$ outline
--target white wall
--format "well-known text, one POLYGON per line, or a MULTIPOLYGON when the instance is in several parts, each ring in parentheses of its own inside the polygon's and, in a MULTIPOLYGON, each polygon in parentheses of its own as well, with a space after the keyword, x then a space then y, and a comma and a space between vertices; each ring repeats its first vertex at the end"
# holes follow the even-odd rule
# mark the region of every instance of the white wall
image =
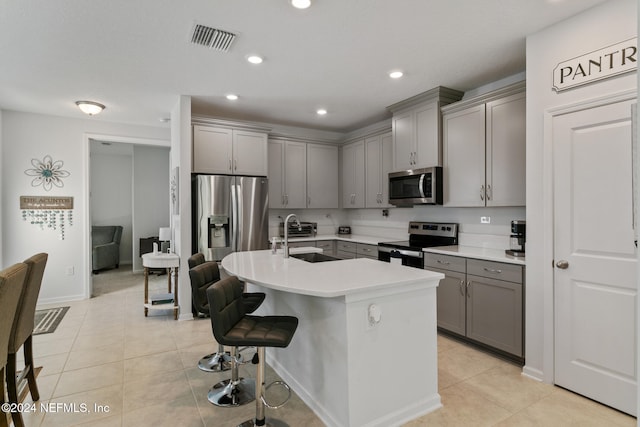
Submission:
POLYGON ((191 304, 191 290, 188 269, 188 259, 191 255, 191 174, 192 152, 191 101, 190 96, 180 96, 171 114, 171 169, 179 167, 178 194, 178 213, 173 213, 171 217, 175 246, 175 251, 180 257, 178 293, 180 309, 180 320, 192 319, 191 304))
POLYGON ((553 259, 552 189, 551 185, 552 165, 550 133, 545 130, 544 121, 545 111, 552 108, 636 88, 636 73, 627 74, 559 93, 552 91, 552 71, 558 63, 636 36, 638 31, 636 0, 612 0, 542 31, 527 38, 527 246, 526 293, 526 360, 525 373, 549 382, 553 382, 553 270, 550 266, 553 259))
POLYGON ((123 227, 123 231, 120 246, 120 265, 131 265, 133 261, 132 254, 132 168, 133 158, 133 148, 127 144, 116 152, 111 153, 105 152, 95 152, 94 145, 102 143, 97 141, 91 141, 90 181, 91 185, 90 191, 91 225, 119 225, 123 227))
POLYGON ((88 139, 92 134, 118 137, 122 136, 169 141, 169 129, 110 123, 93 119, 73 119, 4 110, 2 125, 2 142, 3 146, 1 174, 2 180, 2 265, 9 265, 23 260, 37 252, 47 252, 49 256, 39 300, 42 303, 88 298, 87 289, 90 267, 88 201, 86 195, 89 187, 88 164, 88 139), (74 225, 69 227, 64 240, 59 240, 56 232, 40 229, 22 220, 19 204, 20 195, 70 196, 74 198, 74 225), (31 187, 31 177, 25 176, 24 171, 30 168, 32 157, 41 159, 48 154, 56 160, 64 160, 64 168, 72 174, 65 179, 63 188, 54 188, 47 193, 42 187, 31 187), (74 268, 74 275, 65 274, 69 266, 74 268))
POLYGON ((140 145, 134 145, 133 150, 133 212, 133 271, 139 271, 143 269, 142 262, 139 256, 139 239, 144 237, 159 236, 159 227, 170 227, 170 219, 169 181, 170 169, 170 149, 166 147, 155 147, 140 145))

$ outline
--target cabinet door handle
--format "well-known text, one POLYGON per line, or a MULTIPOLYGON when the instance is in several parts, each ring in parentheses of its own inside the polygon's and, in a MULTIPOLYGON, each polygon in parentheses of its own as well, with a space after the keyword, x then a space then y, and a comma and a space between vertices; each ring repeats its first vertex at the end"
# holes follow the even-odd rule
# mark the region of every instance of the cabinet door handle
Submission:
POLYGON ((288 194, 285 194, 285 206, 288 205, 288 194))
POLYGON ((285 203, 285 197, 283 193, 281 196, 281 203, 284 207, 285 203))
POLYGON ((470 298, 471 297, 470 288, 471 282, 469 281, 467 281, 466 286, 466 290, 467 298, 470 298))
POLYGON ((502 270, 498 269, 493 269, 485 267, 484 266, 484 271, 486 271, 490 273, 494 273, 498 274, 502 273, 502 270))
POLYGON ((461 296, 464 296, 465 295, 464 290, 464 280, 460 280, 460 284, 459 288, 461 296))
POLYGON ((233 159, 229 158, 229 170, 232 170, 232 160, 233 159))
POLYGON ((491 200, 492 194, 491 185, 487 185, 486 198, 489 202, 491 200))
POLYGON ((449 262, 440 260, 436 260, 436 262, 439 264, 448 265, 451 263, 449 262))
POLYGON ((309 207, 311 204, 311 199, 312 198, 308 197, 308 200, 307 203, 309 207))
POLYGON ((482 201, 486 200, 484 199, 485 195, 485 189, 484 185, 482 185, 480 191, 480 197, 482 201))
POLYGON ((237 159, 234 159, 234 169, 237 170, 237 159))

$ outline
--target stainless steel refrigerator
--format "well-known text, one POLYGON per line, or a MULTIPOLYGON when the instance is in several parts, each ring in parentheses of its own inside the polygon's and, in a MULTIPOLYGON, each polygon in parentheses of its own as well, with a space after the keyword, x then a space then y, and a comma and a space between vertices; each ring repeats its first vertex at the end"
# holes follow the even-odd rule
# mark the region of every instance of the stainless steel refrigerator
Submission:
POLYGON ((232 176, 220 175, 196 175, 192 177, 193 204, 193 212, 194 216, 193 227, 194 234, 193 239, 194 252, 200 252, 204 254, 207 261, 219 261, 231 252, 268 249, 268 179, 264 177, 232 176))

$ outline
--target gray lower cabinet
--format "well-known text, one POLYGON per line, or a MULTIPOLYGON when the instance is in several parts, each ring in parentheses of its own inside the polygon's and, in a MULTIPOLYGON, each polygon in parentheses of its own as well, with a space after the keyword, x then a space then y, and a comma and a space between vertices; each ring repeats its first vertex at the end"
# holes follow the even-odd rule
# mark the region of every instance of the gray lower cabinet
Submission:
POLYGON ((466 332, 466 308, 465 291, 466 277, 465 273, 450 271, 429 267, 430 270, 445 274, 445 278, 441 280, 437 292, 437 326, 444 329, 464 336, 466 332))
POLYGON ((356 242, 348 242, 337 240, 336 245, 337 249, 336 256, 343 259, 351 259, 356 258, 356 242))
POLYGON ((323 250, 323 254, 331 256, 336 256, 336 241, 334 240, 320 240, 316 241, 316 248, 320 248, 323 250))
POLYGON ((378 259, 378 249, 377 245, 344 241, 338 240, 336 243, 337 253, 337 257, 345 259, 362 258, 378 259))
POLYGON ((356 243, 356 258, 363 258, 378 259, 378 249, 377 245, 368 244, 360 243, 356 243))
POLYGON ((524 356, 523 343, 523 267, 518 265, 428 253, 425 256, 425 268, 443 273, 445 277, 440 283, 437 292, 437 323, 440 328, 521 358, 524 356))

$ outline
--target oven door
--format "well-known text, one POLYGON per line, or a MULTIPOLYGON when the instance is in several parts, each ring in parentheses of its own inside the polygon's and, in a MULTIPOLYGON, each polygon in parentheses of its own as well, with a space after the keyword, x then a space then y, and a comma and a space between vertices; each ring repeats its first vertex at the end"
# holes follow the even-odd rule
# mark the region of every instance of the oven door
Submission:
POLYGON ((424 269, 424 253, 421 251, 416 251, 382 246, 378 246, 378 260, 386 262, 391 262, 391 259, 397 259, 399 258, 402 265, 424 269))

